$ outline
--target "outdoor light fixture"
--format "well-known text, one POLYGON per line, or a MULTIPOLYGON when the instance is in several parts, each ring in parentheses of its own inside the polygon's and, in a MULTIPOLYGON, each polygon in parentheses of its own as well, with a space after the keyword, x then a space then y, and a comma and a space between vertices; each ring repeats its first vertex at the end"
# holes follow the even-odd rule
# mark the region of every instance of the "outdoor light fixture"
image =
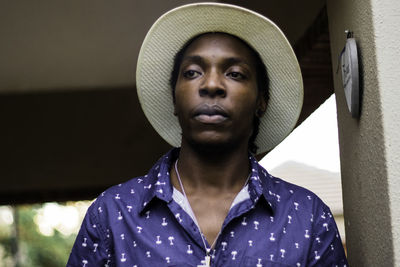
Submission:
POLYGON ((355 40, 353 37, 353 32, 346 30, 345 32, 347 36, 346 44, 341 53, 340 58, 342 74, 342 81, 346 99, 347 105, 351 114, 353 118, 358 118, 360 114, 360 97, 359 74, 358 56, 357 49, 357 45, 355 40))

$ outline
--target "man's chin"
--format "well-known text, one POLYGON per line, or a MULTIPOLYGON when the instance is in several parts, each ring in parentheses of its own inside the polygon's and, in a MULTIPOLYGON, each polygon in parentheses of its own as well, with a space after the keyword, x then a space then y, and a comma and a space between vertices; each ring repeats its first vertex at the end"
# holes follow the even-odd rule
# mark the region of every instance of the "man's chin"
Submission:
POLYGON ((216 140, 210 139, 205 140, 201 140, 191 139, 193 140, 188 140, 188 144, 193 148, 191 149, 198 151, 202 153, 207 153, 222 154, 229 153, 238 148, 239 142, 235 142, 231 140, 219 140, 221 139, 216 140))

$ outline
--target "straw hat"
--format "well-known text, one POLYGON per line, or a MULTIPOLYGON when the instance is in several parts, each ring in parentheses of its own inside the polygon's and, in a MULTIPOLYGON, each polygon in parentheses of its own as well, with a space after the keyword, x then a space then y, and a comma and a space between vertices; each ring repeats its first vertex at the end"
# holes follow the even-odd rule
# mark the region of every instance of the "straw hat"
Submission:
POLYGON ((178 7, 162 15, 153 25, 144 39, 138 58, 136 78, 137 91, 140 103, 147 118, 158 133, 170 144, 176 147, 180 146, 181 140, 181 129, 177 118, 173 113, 172 90, 169 83, 175 54, 181 49, 188 40, 200 34, 210 32, 224 32, 238 37, 246 42, 259 53, 267 69, 269 80, 269 98, 266 111, 261 118, 259 130, 255 143, 258 147, 258 154, 271 150, 285 138, 293 129, 298 119, 301 110, 303 99, 303 84, 299 65, 296 57, 288 41, 280 29, 266 17, 247 9, 232 5, 217 3, 196 3, 178 7))

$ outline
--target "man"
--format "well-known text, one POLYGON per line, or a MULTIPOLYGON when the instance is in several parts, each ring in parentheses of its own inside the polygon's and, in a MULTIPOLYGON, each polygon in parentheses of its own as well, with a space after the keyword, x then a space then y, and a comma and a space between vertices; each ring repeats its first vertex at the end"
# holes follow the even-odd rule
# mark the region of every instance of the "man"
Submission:
POLYGON ((157 21, 146 37, 139 56, 137 76, 138 95, 145 113, 152 125, 168 142, 177 147, 162 157, 146 175, 111 188, 102 193, 88 210, 70 257, 68 266, 142 266, 149 264, 160 266, 345 266, 347 263, 336 225, 328 207, 313 193, 269 175, 254 159, 253 154, 269 150, 282 140, 294 126, 301 108, 302 96, 301 78, 297 61, 286 39, 277 27, 266 18, 245 9, 223 4, 205 3, 188 5, 172 10, 157 21))

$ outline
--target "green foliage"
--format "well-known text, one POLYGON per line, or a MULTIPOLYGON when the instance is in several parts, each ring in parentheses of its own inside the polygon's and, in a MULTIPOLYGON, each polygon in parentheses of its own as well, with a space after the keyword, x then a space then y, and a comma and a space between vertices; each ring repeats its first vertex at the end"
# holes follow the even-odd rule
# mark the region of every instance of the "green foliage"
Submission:
MULTIPOLYGON (((27 267, 58 267, 65 266, 76 235, 74 234, 66 236, 56 230, 52 236, 46 236, 40 233, 34 219, 41 205, 32 205, 28 206, 21 206, 15 207, 16 211, 15 213, 14 224, 17 223, 17 229, 13 226, 5 226, 0 224, 0 248, 3 252, 0 259, 0 262, 10 261, 10 257, 14 263, 14 264, 10 266, 27 267), (17 250, 15 244, 17 244, 18 256, 16 256, 13 250, 17 250), (16 235, 18 235, 18 242, 16 242, 16 235), (12 229, 6 229, 7 227, 12 229)), ((8 266, 6 265, 0 265, 1 266, 8 266)))

